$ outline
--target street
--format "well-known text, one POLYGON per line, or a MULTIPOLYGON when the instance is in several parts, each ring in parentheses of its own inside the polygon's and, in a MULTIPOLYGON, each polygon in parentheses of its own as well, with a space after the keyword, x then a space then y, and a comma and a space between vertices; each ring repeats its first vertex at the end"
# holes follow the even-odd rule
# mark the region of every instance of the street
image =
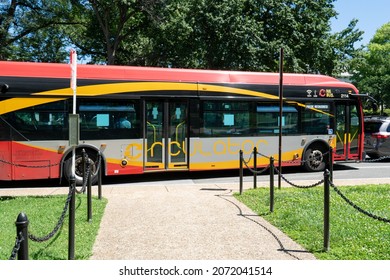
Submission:
MULTIPOLYGON (((226 170, 222 171, 218 170, 217 171, 197 172, 176 172, 154 173, 148 173, 140 175, 118 176, 105 177, 103 180, 103 185, 117 185, 118 187, 129 184, 134 185, 154 185, 164 183, 164 185, 175 184, 180 184, 182 185, 228 183, 235 183, 239 184, 239 170, 226 170)), ((390 160, 378 162, 360 162, 338 163, 334 165, 334 169, 333 176, 334 180, 345 180, 356 181, 357 184, 368 180, 374 183, 390 183, 390 160)), ((302 182, 306 181, 311 182, 320 181, 323 177, 323 172, 307 172, 299 167, 282 167, 282 173, 285 178, 293 182, 297 181, 302 182)), ((21 181, 17 182, 0 182, 0 188, 14 187, 44 187, 59 186, 58 178, 50 180, 21 181)), ((259 185, 269 183, 270 178, 269 173, 269 169, 267 171, 257 176, 257 181, 259 185)), ((253 174, 249 171, 245 169, 243 180, 244 183, 253 182, 253 174)), ((275 184, 277 187, 278 181, 278 176, 275 172, 275 184)), ((61 184, 66 187, 65 183, 61 184)))

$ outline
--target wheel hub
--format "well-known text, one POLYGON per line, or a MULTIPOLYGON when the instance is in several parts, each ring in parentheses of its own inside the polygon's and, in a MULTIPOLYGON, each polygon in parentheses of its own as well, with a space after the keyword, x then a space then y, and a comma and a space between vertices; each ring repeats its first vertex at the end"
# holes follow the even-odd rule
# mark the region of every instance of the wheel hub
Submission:
POLYGON ((310 154, 309 159, 309 160, 312 166, 318 167, 323 161, 323 154, 322 152, 318 150, 315 150, 310 154))

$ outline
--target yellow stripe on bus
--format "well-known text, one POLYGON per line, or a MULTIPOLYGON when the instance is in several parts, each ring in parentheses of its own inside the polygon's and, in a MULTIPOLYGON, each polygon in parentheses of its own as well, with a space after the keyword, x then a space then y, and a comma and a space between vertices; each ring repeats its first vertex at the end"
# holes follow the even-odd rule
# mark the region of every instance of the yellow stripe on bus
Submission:
MULTIPOLYGON (((117 83, 83 86, 77 87, 77 96, 96 96, 112 94, 148 91, 170 91, 179 90, 198 91, 232 92, 231 93, 261 97, 271 99, 277 99, 278 97, 269 94, 247 90, 235 88, 202 84, 170 82, 128 82, 124 83, 117 83)), ((70 97, 74 94, 71 88, 64 88, 59 89, 35 93, 31 95, 47 96, 51 96, 52 98, 26 98, 18 97, 5 100, 0 102, 0 114, 4 114, 9 112, 56 101, 64 100, 66 98, 53 98, 55 96, 63 96, 70 97)))
MULTIPOLYGON (((278 99, 278 97, 270 94, 231 87, 202 84, 167 82, 130 82, 126 83, 118 83, 82 86, 77 88, 77 96, 96 96, 110 94, 149 91, 172 91, 176 90, 201 91, 208 91, 240 94, 266 98, 271 99, 278 99)), ((72 96, 73 92, 69 87, 64 89, 53 90, 37 93, 34 95, 63 95, 72 96)))
MULTIPOLYGON (((126 82, 124 83, 116 83, 92 85, 77 87, 77 96, 97 96, 111 94, 115 94, 148 91, 170 91, 181 90, 207 92, 214 92, 231 93, 264 98, 278 101, 279 97, 271 94, 232 87, 214 85, 202 84, 171 82, 126 82)), ((29 107, 62 100, 66 98, 51 98, 47 99, 39 98, 20 98, 18 97, 5 100, 0 102, 0 114, 3 114, 17 110, 29 107)), ((59 89, 35 93, 31 95, 48 96, 65 96, 70 97, 74 94, 71 88, 64 88, 59 89)), ((313 108, 308 108, 309 109, 328 115, 334 116, 326 112, 313 108)), ((303 107, 307 107, 303 104, 293 101, 289 101, 289 103, 294 103, 303 107)))
POLYGON ((7 99, 3 101, 0 102, 0 114, 3 114, 30 107, 44 104, 57 101, 63 100, 66 98, 13 98, 11 99, 7 99))

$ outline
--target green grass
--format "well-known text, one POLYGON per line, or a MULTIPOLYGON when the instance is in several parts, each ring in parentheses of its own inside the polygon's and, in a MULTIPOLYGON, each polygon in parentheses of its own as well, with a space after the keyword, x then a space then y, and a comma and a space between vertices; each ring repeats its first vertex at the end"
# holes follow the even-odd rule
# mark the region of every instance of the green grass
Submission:
MULTIPOLYGON (((67 195, 55 195, 51 196, 28 196, 0 197, 0 260, 8 260, 10 256, 15 243, 16 233, 15 222, 20 212, 24 212, 29 220, 28 231, 35 236, 40 237, 46 236, 53 230, 59 219, 64 208, 67 195)), ((80 260, 89 259, 92 254, 92 250, 97 234, 107 201, 106 199, 99 200, 97 197, 92 197, 92 222, 87 222, 87 196, 84 194, 77 194, 75 201, 76 210, 75 219, 75 259, 80 260)), ((68 260, 68 233, 69 211, 67 211, 63 224, 55 236, 47 241, 41 243, 30 240, 28 241, 29 249, 29 259, 34 260, 68 260)))
MULTIPOLYGON (((315 255, 318 259, 329 260, 390 260, 390 223, 376 220, 361 213, 348 204, 331 188, 330 205, 330 248, 329 252, 324 252, 323 213, 324 206, 323 199, 323 187, 315 187, 317 188, 305 189, 289 188, 275 189, 274 212, 270 213, 269 208, 269 188, 261 188, 249 190, 240 195, 235 193, 235 197, 278 228, 315 255)), ((382 185, 370 185, 338 188, 345 196, 361 208, 377 216, 390 219, 390 184, 382 185)))

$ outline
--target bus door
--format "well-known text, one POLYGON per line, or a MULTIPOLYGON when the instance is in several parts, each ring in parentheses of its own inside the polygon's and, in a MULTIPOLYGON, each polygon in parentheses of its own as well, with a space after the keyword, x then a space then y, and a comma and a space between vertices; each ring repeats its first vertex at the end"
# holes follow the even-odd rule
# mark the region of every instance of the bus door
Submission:
POLYGON ((336 150, 334 154, 334 160, 357 160, 361 158, 359 156, 362 150, 361 143, 361 137, 362 131, 361 127, 360 114, 358 108, 358 104, 354 102, 342 102, 336 102, 336 112, 335 116, 336 128, 336 150))
POLYGON ((188 169, 188 129, 188 101, 172 100, 145 100, 145 131, 144 135, 145 159, 144 171, 180 169, 188 169))

